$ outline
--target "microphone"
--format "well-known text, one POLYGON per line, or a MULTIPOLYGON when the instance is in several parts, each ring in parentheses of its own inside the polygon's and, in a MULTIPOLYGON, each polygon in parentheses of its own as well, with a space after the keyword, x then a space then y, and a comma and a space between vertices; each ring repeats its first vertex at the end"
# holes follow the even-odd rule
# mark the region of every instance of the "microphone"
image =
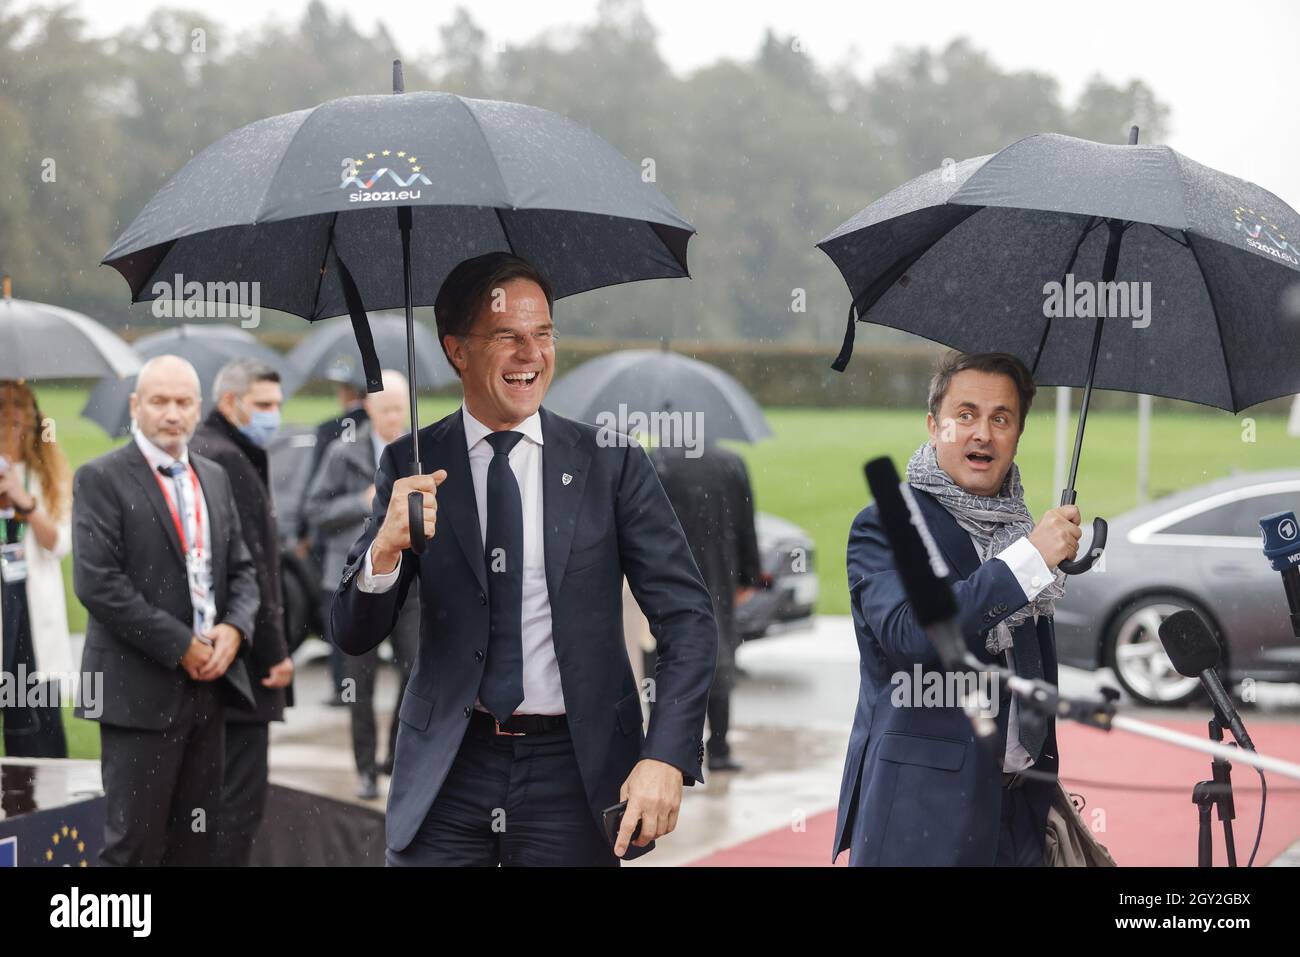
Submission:
POLYGON ((1201 617, 1193 610, 1181 610, 1167 617, 1158 629, 1160 640, 1175 669, 1186 677, 1198 677, 1211 699, 1220 719, 1227 727, 1240 747, 1253 752, 1255 748, 1240 718, 1215 669, 1221 657, 1219 643, 1201 617))
POLYGON ((911 495, 910 487, 902 486, 894 465, 888 457, 879 457, 867 463, 864 470, 869 488, 875 501, 886 538, 892 549, 899 575, 916 618, 931 640, 944 668, 951 670, 964 666, 966 648, 957 624, 957 608, 955 598, 946 580, 948 570, 911 495))
POLYGON ((1263 517, 1259 521, 1263 535, 1264 553, 1275 570, 1281 573, 1290 611, 1291 622, 1294 636, 1300 639, 1300 532, 1294 512, 1280 512, 1263 517))
MULTIPOLYGON (((967 667, 968 651, 959 625, 956 599, 946 580, 948 569, 908 486, 901 483, 892 461, 886 456, 867 462, 864 470, 907 597, 915 616, 934 648, 945 671, 958 671, 967 667)), ((977 700, 963 695, 962 707, 971 723, 980 747, 995 762, 1000 757, 992 752, 997 726, 993 718, 982 711, 977 700)))

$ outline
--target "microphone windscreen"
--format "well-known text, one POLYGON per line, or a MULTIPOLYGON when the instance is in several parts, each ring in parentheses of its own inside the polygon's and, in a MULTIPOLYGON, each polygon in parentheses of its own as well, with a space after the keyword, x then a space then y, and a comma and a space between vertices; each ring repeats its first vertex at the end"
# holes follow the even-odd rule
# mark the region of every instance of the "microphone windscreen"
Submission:
POLYGON ((867 481, 876 504, 884 532, 893 552, 898 571, 918 623, 925 627, 955 618, 957 613, 955 598, 946 580, 935 572, 946 567, 936 552, 932 552, 933 545, 922 516, 905 498, 896 469, 888 456, 869 461, 865 467, 867 481))
POLYGON ((1166 618, 1159 627, 1159 638, 1171 662, 1178 673, 1187 677, 1199 677, 1202 672, 1216 667, 1220 660, 1220 647, 1218 641, 1200 616, 1193 610, 1181 610, 1166 618))

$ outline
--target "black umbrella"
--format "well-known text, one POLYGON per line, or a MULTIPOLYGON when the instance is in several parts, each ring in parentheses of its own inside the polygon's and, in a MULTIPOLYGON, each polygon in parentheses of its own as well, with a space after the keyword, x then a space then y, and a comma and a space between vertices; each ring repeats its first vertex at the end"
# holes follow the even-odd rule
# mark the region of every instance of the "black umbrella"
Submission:
MULTIPOLYGON (((194 366, 199 378, 204 413, 211 408, 211 388, 218 372, 226 363, 239 358, 254 358, 280 373, 283 392, 287 396, 293 393, 300 383, 298 374, 281 354, 260 343, 253 335, 239 328, 185 324, 176 328, 143 336, 133 344, 137 370, 140 361, 169 354, 184 358, 194 366)), ((135 387, 137 377, 133 374, 126 378, 104 377, 93 388, 81 415, 101 426, 110 436, 119 437, 130 433, 129 398, 135 387)))
MULTIPOLYGON (((510 251, 532 262, 549 279, 558 297, 634 280, 687 276, 686 248, 693 229, 637 168, 589 129, 537 107, 428 92, 403 93, 400 61, 393 62, 394 95, 346 97, 303 111, 262 119, 227 135, 189 161, 146 206, 103 259, 128 279, 134 301, 153 299, 176 276, 201 283, 258 282, 259 303, 313 320, 348 313, 352 318, 370 391, 383 387, 364 309, 406 308, 408 356, 414 352, 413 305, 431 305, 444 277, 461 260, 492 251, 510 251)), ((410 494, 414 551, 423 549, 420 495, 410 494)), ((412 434, 418 432, 415 368, 409 371, 412 434)), ((418 443, 414 443, 414 472, 421 473, 418 443)))
MULTIPOLYGON (((855 318, 912 332, 963 351, 1003 350, 1022 358, 1040 384, 1084 387, 1069 478, 1060 503, 1071 505, 1092 387, 1160 395, 1236 411, 1300 389, 1300 327, 1293 304, 1300 289, 1300 215, 1270 192, 1194 162, 1165 146, 1138 146, 1136 126, 1127 146, 1102 144, 1055 134, 1032 135, 993 155, 973 158, 918 177, 871 204, 817 244, 838 266, 853 296, 843 348, 833 367, 842 372, 852 352, 855 318)), ((1059 567, 1072 574, 1087 570, 1105 546, 1106 523, 1096 517, 1090 555, 1059 567)))
POLYGON ((9 276, 5 276, 0 294, 0 379, 41 380, 133 375, 141 364, 129 344, 90 317, 55 305, 12 298, 9 276))
POLYGON ((652 425, 656 416, 681 413, 699 416, 703 440, 733 439, 752 443, 772 434, 760 406, 738 381, 713 365, 667 350, 643 349, 617 351, 582 363, 552 385, 547 397, 548 407, 561 414, 600 426, 602 417, 610 417, 618 431, 627 432, 623 419, 640 414, 652 425))
MULTIPOLYGON (((322 379, 334 382, 365 382, 361 354, 348 317, 318 322, 288 354, 287 359, 304 381, 322 379)), ((414 326, 415 349, 412 355, 419 380, 431 389, 459 381, 439 345, 436 335, 424 323, 416 322, 414 326)), ((372 314, 369 319, 376 354, 381 367, 396 368, 406 363, 406 329, 403 317, 395 314, 372 314)))

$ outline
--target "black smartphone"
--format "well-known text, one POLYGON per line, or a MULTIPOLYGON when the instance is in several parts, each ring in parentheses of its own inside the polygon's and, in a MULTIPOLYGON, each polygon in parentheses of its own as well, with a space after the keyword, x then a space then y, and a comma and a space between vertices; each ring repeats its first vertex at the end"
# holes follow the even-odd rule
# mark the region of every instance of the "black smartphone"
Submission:
MULTIPOLYGON (((627 801, 623 801, 602 811, 602 820, 606 838, 611 847, 615 846, 624 815, 627 808, 627 801)), ((639 819, 629 841, 629 845, 638 838, 641 828, 641 823, 639 819)))

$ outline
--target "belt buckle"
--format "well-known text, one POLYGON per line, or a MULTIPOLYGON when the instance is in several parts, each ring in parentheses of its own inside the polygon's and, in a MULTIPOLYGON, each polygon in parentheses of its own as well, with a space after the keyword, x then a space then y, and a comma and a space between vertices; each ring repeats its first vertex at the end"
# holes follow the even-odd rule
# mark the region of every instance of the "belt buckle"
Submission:
POLYGON ((494 733, 498 736, 526 736, 528 732, 519 731, 513 732, 502 730, 500 722, 494 717, 494 733))

